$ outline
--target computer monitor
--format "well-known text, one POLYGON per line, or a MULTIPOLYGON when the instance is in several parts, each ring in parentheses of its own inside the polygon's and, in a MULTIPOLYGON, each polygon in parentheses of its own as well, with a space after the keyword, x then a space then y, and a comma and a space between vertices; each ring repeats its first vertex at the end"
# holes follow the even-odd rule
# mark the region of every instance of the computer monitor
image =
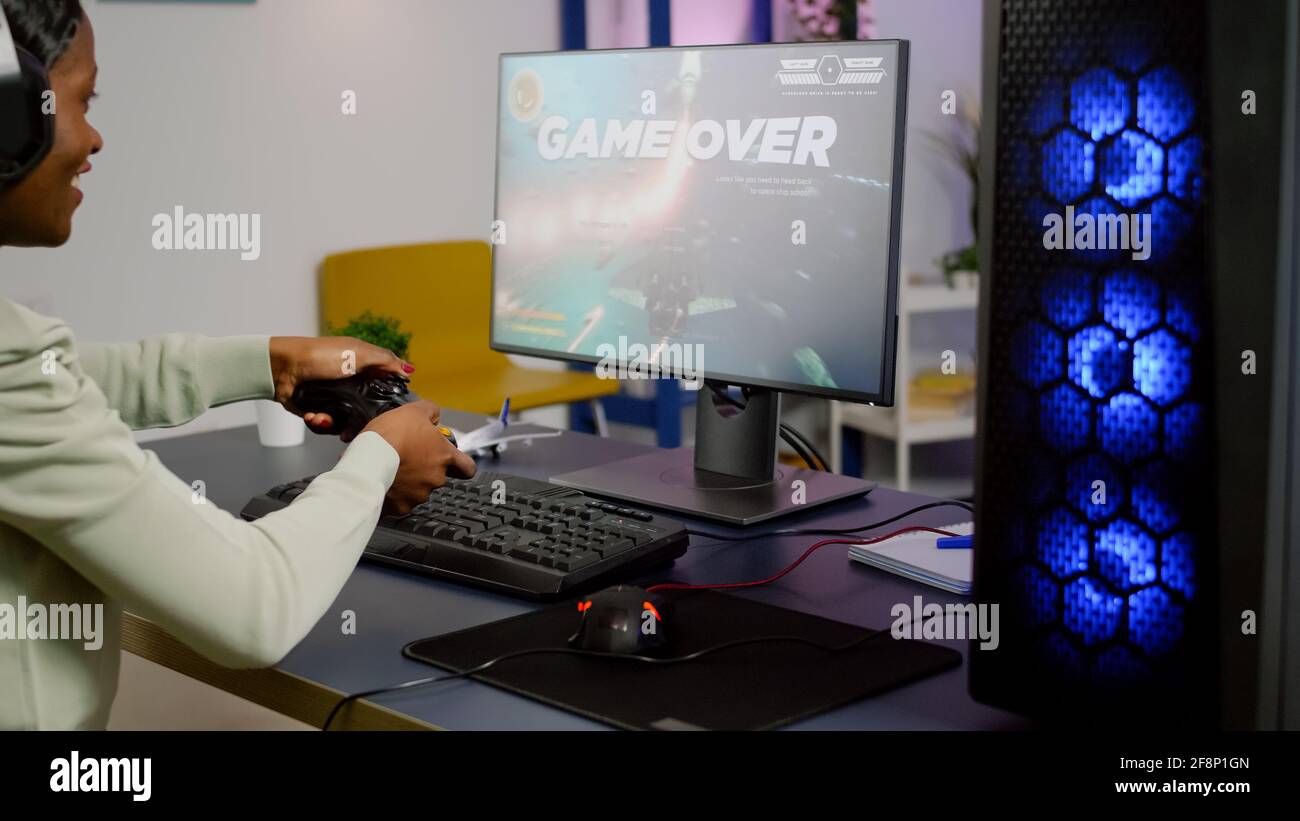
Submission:
POLYGON ((871 485, 858 479, 777 466, 775 457, 780 391, 889 406, 893 403, 899 242, 908 49, 904 40, 512 54, 501 56, 493 262, 492 347, 497 350, 596 365, 599 373, 627 378, 682 377, 698 388, 696 446, 551 478, 608 495, 734 522, 749 522, 867 491, 871 485), (745 387, 746 407, 738 414, 720 403, 717 387, 745 387))

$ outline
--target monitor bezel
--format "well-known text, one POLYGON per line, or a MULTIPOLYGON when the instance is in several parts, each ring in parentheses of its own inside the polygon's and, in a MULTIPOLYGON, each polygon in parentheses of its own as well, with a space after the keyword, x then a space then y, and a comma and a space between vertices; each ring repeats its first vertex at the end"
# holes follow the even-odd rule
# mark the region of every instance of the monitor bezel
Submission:
MULTIPOLYGON (((885 310, 880 369, 880 387, 877 393, 865 392, 710 371, 706 366, 698 378, 736 386, 773 390, 784 393, 889 407, 894 406, 897 350, 899 280, 908 87, 909 40, 904 39, 874 39, 866 40, 800 42, 796 43, 760 43, 517 52, 505 52, 498 55, 497 96, 495 116, 493 224, 498 218, 501 147, 501 117, 505 58, 515 57, 660 52, 669 51, 743 49, 812 49, 838 45, 893 45, 896 51, 897 78, 893 121, 894 131, 891 147, 891 199, 888 234, 885 310)), ((489 319, 489 346, 491 350, 555 361, 594 365, 602 361, 601 357, 500 343, 495 340, 497 261, 494 242, 488 241, 491 259, 489 319)), ((619 361, 618 365, 624 372, 646 370, 629 367, 627 362, 619 361)))

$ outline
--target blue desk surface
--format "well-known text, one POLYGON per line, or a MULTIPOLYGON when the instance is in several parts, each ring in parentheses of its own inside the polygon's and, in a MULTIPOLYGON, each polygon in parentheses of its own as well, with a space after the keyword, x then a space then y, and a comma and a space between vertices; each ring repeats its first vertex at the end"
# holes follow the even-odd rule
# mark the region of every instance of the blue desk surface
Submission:
MULTIPOLYGON (((310 634, 277 666, 280 670, 339 691, 355 692, 438 674, 436 669, 402 657, 401 648, 412 640, 472 627, 525 612, 535 604, 362 563, 358 566, 334 604, 310 634), (342 634, 342 611, 356 612, 356 635, 342 634)), ((329 470, 343 448, 337 440, 309 434, 303 447, 270 450, 259 445, 255 428, 247 427, 181 437, 147 444, 170 469, 187 481, 205 480, 210 501, 237 513, 250 497, 278 484, 329 470)), ((921 594, 926 603, 962 602, 961 598, 848 561, 845 546, 830 544, 777 584, 737 594, 877 630, 889 628, 891 607, 921 594)), ((1023 727, 1026 722, 1012 714, 974 702, 966 691, 966 664, 957 669, 790 726, 795 729, 962 729, 1023 727)), ((456 681, 373 698, 377 704, 447 729, 604 729, 605 725, 472 681, 456 681)), ((810 537, 759 538, 731 545, 696 536, 686 556, 640 583, 670 579, 695 583, 739 581, 766 577, 790 563, 815 540, 810 537)), ((541 478, 642 453, 647 446, 568 432, 521 447, 517 442, 495 462, 482 461, 482 468, 541 478)), ((852 527, 886 518, 931 499, 881 488, 866 496, 756 527, 760 530, 790 527, 852 527)), ((970 519, 961 508, 939 508, 918 514, 906 523, 941 525, 970 519)), ((475 426, 475 417, 447 410, 443 421, 462 429, 475 426)), ((743 531, 687 519, 692 530, 732 533, 743 531)), ((942 642, 967 654, 965 641, 942 642)))

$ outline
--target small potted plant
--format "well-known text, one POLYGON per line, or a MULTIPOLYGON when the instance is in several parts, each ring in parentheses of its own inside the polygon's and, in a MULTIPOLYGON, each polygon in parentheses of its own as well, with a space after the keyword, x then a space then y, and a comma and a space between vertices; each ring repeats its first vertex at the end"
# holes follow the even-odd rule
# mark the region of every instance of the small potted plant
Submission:
POLYGON ((945 253, 935 261, 950 288, 960 283, 973 288, 978 282, 978 247, 979 153, 980 139, 978 114, 971 110, 964 110, 957 115, 958 126, 957 133, 949 137, 931 133, 926 134, 945 156, 965 173, 971 184, 971 203, 970 212, 972 232, 975 239, 971 245, 945 253))
POLYGON ((400 321, 391 316, 377 315, 368 310, 348 321, 342 328, 335 328, 327 323, 326 335, 352 337, 391 351, 400 358, 405 359, 412 334, 401 330, 400 321))

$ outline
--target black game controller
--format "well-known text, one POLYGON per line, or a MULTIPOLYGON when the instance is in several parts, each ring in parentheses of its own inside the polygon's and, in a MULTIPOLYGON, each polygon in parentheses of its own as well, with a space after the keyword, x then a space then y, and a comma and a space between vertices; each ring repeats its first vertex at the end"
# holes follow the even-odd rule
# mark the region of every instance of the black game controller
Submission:
POLYGON ((323 433, 343 436, 349 439, 356 436, 373 419, 383 413, 419 400, 419 396, 408 389, 406 379, 395 375, 378 376, 359 374, 345 379, 306 382, 297 386, 290 400, 301 413, 328 413, 333 421, 329 429, 313 429, 323 433))

